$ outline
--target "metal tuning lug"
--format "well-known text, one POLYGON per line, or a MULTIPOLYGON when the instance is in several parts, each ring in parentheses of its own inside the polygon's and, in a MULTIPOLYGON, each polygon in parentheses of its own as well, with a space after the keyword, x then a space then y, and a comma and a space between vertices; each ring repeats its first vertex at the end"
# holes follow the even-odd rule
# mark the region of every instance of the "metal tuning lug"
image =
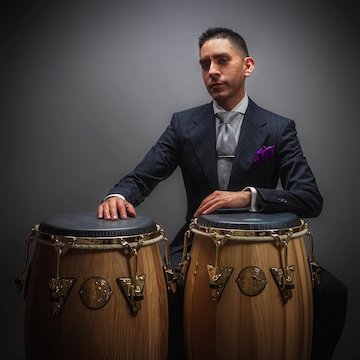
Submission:
POLYGON ((27 239, 25 245, 25 251, 23 263, 21 272, 19 276, 15 279, 16 290, 17 294, 21 292, 23 288, 25 288, 24 293, 24 299, 26 295, 26 289, 27 279, 31 268, 31 264, 28 264, 30 248, 31 243, 33 240, 33 235, 35 231, 35 227, 34 227, 31 232, 31 233, 27 239))
POLYGON ((55 250, 57 259, 56 262, 56 277, 50 278, 48 282, 50 294, 50 299, 53 303, 53 315, 58 317, 71 290, 75 281, 75 278, 63 278, 60 276, 61 260, 62 255, 68 250, 68 246, 65 247, 59 239, 52 234, 52 240, 54 241, 54 245, 53 249, 55 250))
POLYGON ((143 275, 138 275, 133 278, 117 278, 117 281, 129 305, 133 315, 136 316, 138 312, 141 308, 141 301, 144 298, 143 293, 145 283, 145 279, 146 275, 142 274, 143 275))
POLYGON ((212 298, 215 303, 219 301, 226 284, 233 270, 232 267, 219 267, 220 250, 223 245, 230 239, 228 235, 218 238, 215 232, 212 235, 212 239, 215 245, 215 265, 207 265, 207 267, 210 283, 210 287, 212 290, 212 298))
POLYGON ((120 241, 128 253, 129 259, 129 277, 121 277, 116 279, 129 305, 133 315, 136 316, 138 312, 141 308, 141 301, 144 298, 143 293, 145 282, 145 274, 138 275, 138 254, 143 244, 143 239, 144 238, 140 237, 136 246, 132 247, 129 243, 124 240, 120 241))
POLYGON ((190 255, 191 254, 187 253, 183 255, 181 262, 179 262, 177 267, 175 269, 174 275, 176 283, 184 282, 185 280, 189 265, 190 261, 190 255))
POLYGON ((312 286, 313 287, 315 286, 315 282, 318 285, 320 285, 321 277, 321 268, 320 266, 315 259, 310 257, 308 260, 309 260, 310 274, 311 274, 312 286))
POLYGON ((288 300, 292 298, 292 291, 295 287, 293 283, 295 270, 294 266, 290 266, 284 269, 282 268, 270 268, 270 270, 281 292, 285 305, 288 301, 288 300))
POLYGON ((170 266, 166 265, 164 265, 163 268, 164 273, 166 282, 167 290, 172 293, 176 293, 177 289, 177 279, 176 279, 174 271, 172 270, 170 266))
POLYGON ((321 268, 317 261, 316 261, 314 253, 314 242, 312 232, 308 231, 307 235, 310 242, 310 250, 311 254, 308 260, 309 262, 310 271, 311 275, 312 282, 312 286, 314 289, 315 283, 320 286, 321 276, 321 268))
POLYGON ((295 265, 288 265, 288 245, 293 232, 290 228, 285 239, 283 239, 277 234, 272 235, 278 247, 280 252, 281 262, 282 267, 275 267, 269 268, 281 292, 285 305, 292 296, 292 291, 295 286, 293 283, 294 279, 295 265))
POLYGON ((55 317, 58 317, 75 282, 75 278, 58 278, 50 278, 48 282, 49 289, 50 293, 50 300, 53 304, 53 310, 52 312, 55 317))
POLYGON ((177 280, 173 271, 172 268, 170 260, 170 244, 168 239, 166 238, 165 233, 163 229, 161 229, 161 233, 165 242, 165 265, 163 265, 163 270, 165 278, 167 289, 170 292, 175 293, 177 289, 177 280))
POLYGON ((187 250, 188 244, 188 242, 191 236, 191 231, 190 229, 185 232, 183 242, 183 249, 181 261, 180 261, 175 269, 174 275, 174 279, 176 283, 184 282, 185 280, 189 265, 190 261, 190 255, 187 250))
POLYGON ((223 291, 231 274, 234 268, 230 267, 218 267, 211 265, 207 265, 207 267, 210 283, 210 287, 212 290, 212 297, 213 301, 217 303, 219 301, 223 291))

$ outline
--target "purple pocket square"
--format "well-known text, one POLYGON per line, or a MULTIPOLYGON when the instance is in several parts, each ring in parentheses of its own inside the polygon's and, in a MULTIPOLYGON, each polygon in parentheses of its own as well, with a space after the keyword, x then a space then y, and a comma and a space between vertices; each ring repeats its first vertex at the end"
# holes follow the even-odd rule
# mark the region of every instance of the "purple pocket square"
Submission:
POLYGON ((274 145, 272 146, 267 146, 269 147, 264 146, 259 149, 256 154, 255 158, 253 162, 254 163, 261 161, 266 160, 274 156, 275 154, 275 147, 274 145))

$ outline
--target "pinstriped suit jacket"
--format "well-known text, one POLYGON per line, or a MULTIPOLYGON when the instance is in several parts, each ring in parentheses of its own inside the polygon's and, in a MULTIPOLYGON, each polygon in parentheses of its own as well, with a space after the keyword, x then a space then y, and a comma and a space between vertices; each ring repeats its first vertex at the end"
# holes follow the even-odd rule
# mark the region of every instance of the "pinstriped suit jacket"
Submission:
MULTIPOLYGON (((284 212, 289 211, 297 214, 301 217, 315 217, 320 214, 323 200, 317 186, 315 178, 302 151, 293 121, 261 108, 249 98, 249 104, 244 117, 229 184, 228 190, 234 191, 241 190, 247 186, 254 186, 262 197, 265 212, 284 212), (254 162, 258 150, 264 146, 275 146, 275 152, 273 156, 265 160, 254 162), (282 189, 276 188, 280 178, 282 189)), ((187 196, 188 207, 185 221, 189 222, 200 203, 206 196, 219 188, 217 173, 216 136, 215 124, 212 103, 204 105, 173 114, 170 124, 155 144, 136 168, 111 189, 108 194, 117 193, 124 195, 127 200, 136 206, 146 198, 159 182, 171 175, 177 166, 181 168, 187 196)))

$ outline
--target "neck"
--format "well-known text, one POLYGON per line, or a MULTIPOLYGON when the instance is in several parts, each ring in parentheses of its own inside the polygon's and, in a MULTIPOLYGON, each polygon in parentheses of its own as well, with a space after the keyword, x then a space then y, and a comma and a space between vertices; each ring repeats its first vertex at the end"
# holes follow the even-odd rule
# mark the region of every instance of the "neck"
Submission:
POLYGON ((230 111, 242 101, 245 95, 245 93, 242 94, 242 95, 236 98, 224 100, 223 101, 219 100, 215 100, 219 106, 225 110, 226 111, 230 111))

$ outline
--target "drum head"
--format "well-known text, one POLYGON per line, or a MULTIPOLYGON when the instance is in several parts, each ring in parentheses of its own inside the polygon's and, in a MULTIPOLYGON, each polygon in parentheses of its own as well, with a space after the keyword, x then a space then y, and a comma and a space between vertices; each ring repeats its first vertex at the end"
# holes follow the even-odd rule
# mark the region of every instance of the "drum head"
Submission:
POLYGON ((277 230, 287 229, 291 227, 296 227, 301 225, 301 219, 295 214, 287 212, 281 213, 274 213, 270 214, 264 213, 255 213, 247 211, 230 209, 228 210, 222 209, 210 214, 200 216, 197 221, 198 225, 202 227, 208 227, 228 229, 249 230, 259 231, 266 230, 279 229, 277 230))
POLYGON ((86 212, 84 213, 69 213, 50 216, 44 219, 39 226, 39 231, 44 233, 56 235, 82 237, 106 237, 127 236, 138 235, 155 232, 157 229, 156 225, 152 219, 143 216, 129 217, 125 220, 106 220, 97 218, 96 213, 90 212, 86 212))

